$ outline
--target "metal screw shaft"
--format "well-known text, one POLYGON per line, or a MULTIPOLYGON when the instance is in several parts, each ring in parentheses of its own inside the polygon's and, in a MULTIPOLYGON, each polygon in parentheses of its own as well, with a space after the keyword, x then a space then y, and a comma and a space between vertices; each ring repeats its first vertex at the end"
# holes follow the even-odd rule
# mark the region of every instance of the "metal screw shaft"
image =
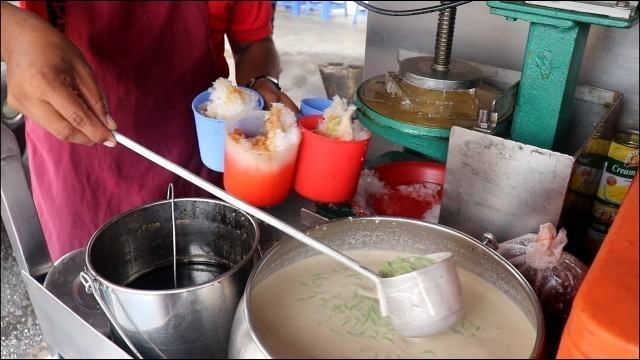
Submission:
MULTIPOLYGON (((445 72, 449 70, 449 64, 450 64, 453 41, 456 12, 456 7, 451 8, 440 11, 438 21, 435 48, 435 54, 432 66, 433 70, 445 72)), ((442 4, 447 4, 453 1, 441 1, 442 4)))

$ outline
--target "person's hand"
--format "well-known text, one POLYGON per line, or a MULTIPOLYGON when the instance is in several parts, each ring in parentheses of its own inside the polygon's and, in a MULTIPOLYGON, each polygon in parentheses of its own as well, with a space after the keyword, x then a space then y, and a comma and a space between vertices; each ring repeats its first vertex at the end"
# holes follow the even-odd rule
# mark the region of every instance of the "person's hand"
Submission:
POLYGON ((268 81, 259 81, 254 84, 253 89, 259 93, 265 101, 265 108, 270 109, 272 103, 282 103, 286 107, 293 111, 295 115, 296 114, 300 113, 299 109, 293 101, 289 97, 287 94, 277 89, 277 88, 272 82, 268 81))
POLYGON ((91 145, 97 143, 112 147, 116 145, 116 141, 110 130, 116 130, 116 125, 108 114, 107 104, 90 67, 77 47, 50 25, 35 15, 3 2, 2 7, 2 60, 6 62, 7 70, 8 102, 10 106, 19 111, 61 140, 81 144, 91 145))
MULTIPOLYGON (((270 36, 260 40, 251 42, 240 42, 230 39, 229 42, 234 55, 236 74, 236 80, 238 84, 248 84, 250 79, 258 77, 262 75, 270 75, 276 77, 280 72, 280 64, 279 55, 275 47, 272 37, 270 36)), ((262 97, 265 103, 265 109, 270 109, 272 103, 281 103, 295 113, 293 114, 298 114, 299 110, 295 103, 291 100, 287 94, 279 90, 275 84, 265 79, 262 79, 254 82, 251 88, 259 93, 262 97)))

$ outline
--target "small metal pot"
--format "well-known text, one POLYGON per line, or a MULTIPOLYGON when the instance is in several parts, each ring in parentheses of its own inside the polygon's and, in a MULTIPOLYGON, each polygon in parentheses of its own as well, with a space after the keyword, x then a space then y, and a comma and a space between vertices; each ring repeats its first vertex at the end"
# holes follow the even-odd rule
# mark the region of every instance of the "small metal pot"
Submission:
POLYGON ((258 245, 259 231, 255 222, 248 214, 220 201, 201 199, 174 199, 178 286, 174 287, 173 268, 173 236, 171 200, 162 201, 140 207, 118 216, 101 227, 90 240, 86 255, 87 270, 95 296, 104 304, 105 310, 143 358, 225 358, 233 316, 253 265, 253 257, 258 245))
MULTIPOLYGON (((336 220, 311 228, 307 232, 309 236, 340 251, 360 249, 374 249, 426 254, 443 251, 452 253, 456 260, 456 265, 485 280, 496 287, 515 303, 524 314, 536 332, 536 341, 530 357, 541 357, 544 339, 544 322, 539 302, 533 290, 521 274, 510 264, 494 251, 467 235, 443 226, 405 218, 381 217, 360 217, 362 218, 336 220)), ((302 259, 318 254, 317 251, 292 238, 288 238, 281 241, 264 256, 252 272, 234 318, 228 354, 228 358, 273 358, 261 341, 261 334, 257 332, 251 318, 251 293, 260 283, 277 271, 302 259)))

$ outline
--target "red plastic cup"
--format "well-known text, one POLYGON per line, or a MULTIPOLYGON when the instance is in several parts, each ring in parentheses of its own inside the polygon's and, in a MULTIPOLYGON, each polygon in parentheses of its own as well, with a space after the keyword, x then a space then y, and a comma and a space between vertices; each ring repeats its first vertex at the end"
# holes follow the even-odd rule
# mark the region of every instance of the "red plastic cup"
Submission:
POLYGON ((363 140, 357 140, 347 141, 334 139, 320 135, 314 132, 323 115, 302 116, 298 123, 302 135, 296 168, 296 173, 293 187, 297 193, 306 198, 320 203, 341 203, 350 200, 355 194, 370 139, 370 136, 363 140))
POLYGON ((224 173, 223 182, 225 190, 230 194, 254 206, 262 207, 275 205, 285 200, 291 191, 295 172, 296 158, 298 150, 299 142, 279 151, 257 151, 241 145, 232 140, 229 135, 234 129, 240 129, 245 135, 254 136, 261 134, 264 130, 264 117, 267 111, 249 111, 227 121, 224 161, 224 173))

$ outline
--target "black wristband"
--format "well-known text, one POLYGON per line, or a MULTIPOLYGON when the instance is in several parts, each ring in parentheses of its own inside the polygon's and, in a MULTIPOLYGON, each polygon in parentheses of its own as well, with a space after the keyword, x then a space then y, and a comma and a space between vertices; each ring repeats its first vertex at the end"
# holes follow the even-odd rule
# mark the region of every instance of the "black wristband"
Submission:
POLYGON ((279 90, 277 91, 281 91, 281 87, 280 87, 278 79, 275 78, 270 76, 264 75, 263 75, 251 79, 246 85, 247 88, 253 89, 254 86, 257 81, 265 79, 269 81, 274 84, 274 86, 279 90))

